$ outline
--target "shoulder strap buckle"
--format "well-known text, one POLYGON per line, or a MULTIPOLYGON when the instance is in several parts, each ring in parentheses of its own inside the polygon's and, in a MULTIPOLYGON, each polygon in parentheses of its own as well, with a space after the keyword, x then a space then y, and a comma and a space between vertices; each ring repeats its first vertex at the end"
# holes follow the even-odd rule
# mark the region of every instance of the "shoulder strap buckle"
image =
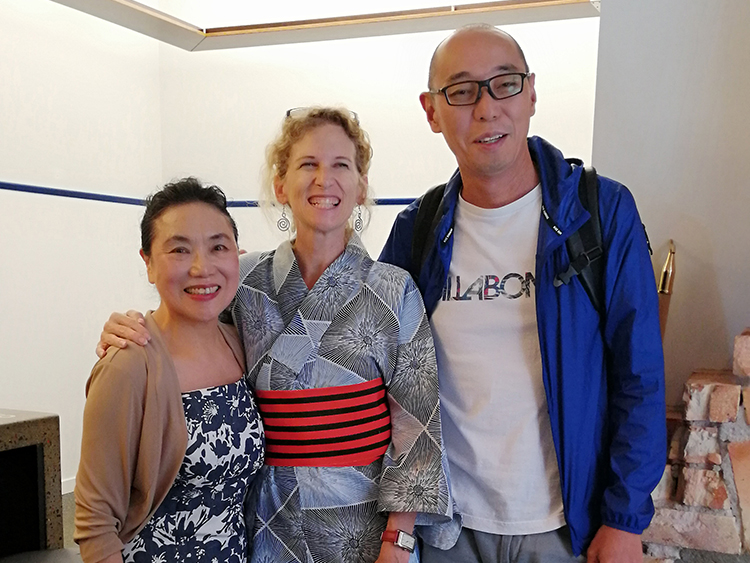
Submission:
POLYGON ((603 253, 601 246, 597 246, 587 251, 582 251, 570 264, 566 271, 559 274, 554 278, 553 283, 554 287, 559 287, 564 284, 568 284, 573 277, 580 274, 594 261, 601 257, 603 253))
MULTIPOLYGON (((570 235, 566 242, 566 246, 570 260, 569 268, 555 277, 553 281, 554 287, 559 287, 570 282, 573 277, 577 275, 581 284, 588 295, 593 306, 601 314, 604 310, 604 298, 603 283, 604 267, 602 257, 604 253, 603 248, 603 240, 599 210, 598 178, 594 167, 586 167, 582 169, 578 190, 579 198, 583 207, 589 212, 590 218, 575 232, 570 235)), ((583 167, 583 163, 576 159, 567 159, 571 164, 583 167)))

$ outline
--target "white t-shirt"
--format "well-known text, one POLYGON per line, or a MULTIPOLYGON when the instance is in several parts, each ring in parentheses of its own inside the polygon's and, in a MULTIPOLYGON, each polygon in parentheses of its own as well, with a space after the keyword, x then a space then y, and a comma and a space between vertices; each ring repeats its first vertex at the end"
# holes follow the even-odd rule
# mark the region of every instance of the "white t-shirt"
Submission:
POLYGON ((448 279, 440 301, 431 318, 436 346, 442 404, 444 438, 450 465, 454 496, 466 527, 483 532, 506 535, 520 535, 547 532, 565 525, 560 484, 543 382, 536 318, 534 277, 536 248, 541 208, 541 187, 537 187, 525 196, 501 208, 491 209, 478 208, 459 198, 455 216, 453 250, 448 279))

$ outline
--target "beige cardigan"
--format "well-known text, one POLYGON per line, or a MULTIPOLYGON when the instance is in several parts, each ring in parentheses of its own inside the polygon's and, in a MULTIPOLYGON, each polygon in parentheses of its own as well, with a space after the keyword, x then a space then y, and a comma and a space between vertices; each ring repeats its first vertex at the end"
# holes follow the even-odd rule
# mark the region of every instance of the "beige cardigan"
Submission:
MULTIPOLYGON (((179 383, 175 368, 160 331, 149 312, 146 316, 146 326, 152 337, 144 348, 131 343, 126 349, 109 348, 107 355, 95 365, 86 386, 87 400, 85 405, 81 454, 75 489, 75 540, 79 545, 84 562, 97 562, 117 552, 142 529, 167 495, 183 461, 187 445, 187 432, 179 383)), ((244 360, 236 328, 220 323, 221 332, 244 371, 244 360)))

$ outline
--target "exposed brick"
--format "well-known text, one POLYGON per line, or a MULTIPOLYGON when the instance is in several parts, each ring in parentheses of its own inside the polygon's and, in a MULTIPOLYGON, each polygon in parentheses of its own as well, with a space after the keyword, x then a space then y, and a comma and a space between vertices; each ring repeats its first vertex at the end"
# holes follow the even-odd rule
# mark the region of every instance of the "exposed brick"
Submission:
POLYGON ((684 504, 688 506, 697 506, 721 510, 729 509, 730 508, 727 490, 722 476, 717 471, 684 467, 682 470, 682 476, 684 484, 680 489, 682 496, 680 500, 684 504))
POLYGON ((669 448, 668 461, 672 463, 682 461, 688 434, 688 427, 683 426, 676 429, 672 437, 669 448))
POLYGON ((710 397, 709 414, 709 420, 713 422, 726 422, 735 421, 737 417, 740 400, 741 388, 740 384, 716 384, 710 397))
POLYGON ((733 366, 733 374, 740 376, 750 376, 750 328, 746 328, 741 334, 735 337, 734 345, 733 366))
POLYGON ((643 541, 686 548, 734 554, 739 554, 741 550, 740 536, 733 517, 718 513, 678 510, 670 508, 657 508, 650 526, 644 532, 642 537, 643 541))
POLYGON ((729 554, 723 554, 715 552, 711 552, 696 550, 682 549, 678 563, 749 563, 750 557, 746 554, 739 555, 729 554))
POLYGON ((706 386, 695 382, 691 383, 690 379, 685 384, 683 399, 686 407, 685 418, 688 421, 704 421, 708 420, 710 395, 713 386, 706 386))
POLYGON ((673 498, 676 484, 675 476, 673 474, 673 466, 670 464, 666 464, 662 477, 660 481, 652 493, 652 499, 655 503, 668 501, 673 498))
POLYGON ((721 465, 721 456, 719 447, 718 430, 716 427, 691 427, 689 433, 683 454, 683 458, 686 463, 711 463, 717 465, 721 465))
POLYGON ((689 421, 701 421, 724 422, 736 420, 741 388, 738 378, 727 370, 701 370, 693 373, 685 384, 684 399, 686 406, 685 419, 689 421))
POLYGON ((736 442, 728 444, 728 450, 735 482, 741 514, 743 533, 743 543, 746 549, 750 549, 750 442, 736 442))
POLYGON ((673 560, 680 559, 681 555, 681 551, 678 547, 662 545, 651 543, 646 545, 645 554, 655 559, 664 559, 673 560))
MULTIPOLYGON (((719 442, 722 443, 741 442, 750 441, 750 426, 746 421, 745 416, 738 415, 737 421, 718 424, 719 434, 719 442)), ((741 404, 740 411, 745 410, 745 406, 741 404)))

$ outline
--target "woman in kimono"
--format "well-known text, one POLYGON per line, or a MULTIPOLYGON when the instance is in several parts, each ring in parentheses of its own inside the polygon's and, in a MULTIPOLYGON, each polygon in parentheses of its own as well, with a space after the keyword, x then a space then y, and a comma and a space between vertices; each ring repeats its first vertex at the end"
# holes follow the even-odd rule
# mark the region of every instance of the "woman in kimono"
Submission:
MULTIPOLYGON (((407 271, 372 260, 349 223, 361 223, 361 207, 367 200, 367 176, 372 152, 369 141, 354 115, 342 109, 314 108, 288 112, 279 137, 267 148, 267 168, 272 196, 283 208, 279 228, 292 227, 293 237, 273 251, 243 255, 240 260, 240 283, 231 313, 243 341, 250 385, 255 389, 266 433, 266 464, 259 479, 258 502, 255 516, 252 562, 405 562, 414 558, 414 525, 450 520, 453 513, 441 437, 437 369, 431 333, 420 294, 407 271)), ((132 320, 115 315, 105 328, 105 341, 122 345, 119 336, 145 335, 132 320)))

